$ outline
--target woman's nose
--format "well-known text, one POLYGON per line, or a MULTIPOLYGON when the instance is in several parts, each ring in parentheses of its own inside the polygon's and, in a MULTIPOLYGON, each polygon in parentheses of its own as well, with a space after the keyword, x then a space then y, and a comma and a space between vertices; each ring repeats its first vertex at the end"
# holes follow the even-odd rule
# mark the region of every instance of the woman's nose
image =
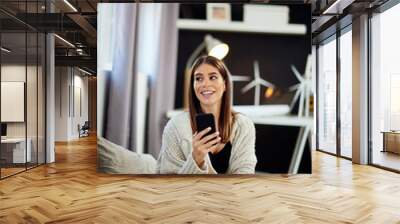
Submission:
POLYGON ((204 79, 202 83, 202 86, 207 87, 209 84, 209 80, 208 79, 204 79))

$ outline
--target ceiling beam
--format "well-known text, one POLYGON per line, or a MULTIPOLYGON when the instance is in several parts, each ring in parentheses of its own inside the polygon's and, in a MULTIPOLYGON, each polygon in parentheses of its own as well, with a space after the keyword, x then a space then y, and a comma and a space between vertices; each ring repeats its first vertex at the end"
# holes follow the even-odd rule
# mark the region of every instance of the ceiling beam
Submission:
POLYGON ((338 0, 334 1, 330 4, 324 9, 322 10, 322 14, 342 14, 344 10, 345 9, 354 2, 356 1, 354 0, 338 0))
POLYGON ((86 56, 55 56, 55 65, 58 66, 80 66, 87 67, 95 71, 97 67, 97 61, 96 57, 86 56))
POLYGON ((97 32, 96 28, 95 28, 88 22, 86 18, 79 14, 68 14, 67 16, 83 29, 91 38, 96 38, 97 36, 97 32))

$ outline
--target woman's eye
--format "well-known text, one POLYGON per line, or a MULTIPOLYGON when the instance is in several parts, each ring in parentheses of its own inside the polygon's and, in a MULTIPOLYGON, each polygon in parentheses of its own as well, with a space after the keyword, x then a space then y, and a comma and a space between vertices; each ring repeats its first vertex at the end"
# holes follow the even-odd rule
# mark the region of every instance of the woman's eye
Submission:
POLYGON ((201 81, 203 79, 200 77, 196 77, 195 80, 197 81, 201 81))
POLYGON ((217 76, 211 76, 211 78, 209 79, 213 80, 217 79, 217 76))

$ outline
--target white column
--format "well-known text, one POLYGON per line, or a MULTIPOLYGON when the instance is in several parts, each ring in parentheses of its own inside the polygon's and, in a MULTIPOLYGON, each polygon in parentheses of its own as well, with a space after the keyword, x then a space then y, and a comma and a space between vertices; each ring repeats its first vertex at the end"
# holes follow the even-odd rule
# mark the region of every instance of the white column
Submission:
POLYGON ((352 93, 353 97, 352 104, 352 161, 358 164, 368 164, 368 38, 368 15, 362 15, 354 19, 353 18, 352 31, 353 31, 352 38, 353 53, 352 54, 352 71, 353 75, 352 80, 352 93))
POLYGON ((55 161, 55 148, 54 144, 55 128, 55 53, 54 34, 47 34, 46 39, 46 64, 47 62, 46 69, 46 163, 51 163, 55 161))

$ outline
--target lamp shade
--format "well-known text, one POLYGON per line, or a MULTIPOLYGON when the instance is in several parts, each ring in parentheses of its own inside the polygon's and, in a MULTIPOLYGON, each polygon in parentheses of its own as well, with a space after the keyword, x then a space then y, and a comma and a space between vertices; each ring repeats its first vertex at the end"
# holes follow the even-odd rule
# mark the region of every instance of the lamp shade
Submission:
POLYGON ((208 55, 215 57, 221 60, 222 59, 228 54, 229 50, 229 46, 226 44, 215 38, 210 35, 206 35, 205 38, 204 42, 206 43, 206 47, 207 49, 208 55))

